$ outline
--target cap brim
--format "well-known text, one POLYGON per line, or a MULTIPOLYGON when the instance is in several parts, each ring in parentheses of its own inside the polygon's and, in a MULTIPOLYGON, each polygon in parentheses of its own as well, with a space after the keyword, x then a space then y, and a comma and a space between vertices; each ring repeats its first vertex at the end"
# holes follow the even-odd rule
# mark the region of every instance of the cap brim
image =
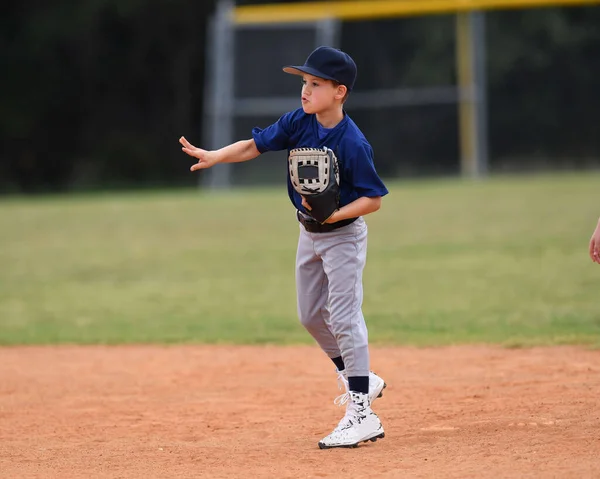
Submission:
POLYGON ((287 66, 283 68, 283 71, 290 74, 299 75, 307 74, 321 78, 329 80, 337 81, 335 79, 329 76, 324 74, 317 70, 313 68, 304 66, 287 66))

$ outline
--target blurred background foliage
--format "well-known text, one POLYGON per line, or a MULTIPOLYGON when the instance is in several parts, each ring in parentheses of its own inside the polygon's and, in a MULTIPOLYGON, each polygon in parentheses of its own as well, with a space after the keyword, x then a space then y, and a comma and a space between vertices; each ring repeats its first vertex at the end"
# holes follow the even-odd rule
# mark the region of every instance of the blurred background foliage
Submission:
MULTIPOLYGON (((0 7, 0 57, 2 64, 2 87, 0 91, 0 193, 66 191, 101 188, 193 185, 198 179, 188 172, 189 163, 182 155, 176 140, 182 135, 201 141, 207 25, 216 1, 160 0, 71 0, 50 2, 9 0, 0 7)), ((600 66, 600 6, 488 12, 487 17, 487 61, 491 171, 588 168, 600 165, 600 135, 596 119, 600 106, 599 82, 600 66)), ((455 84, 454 19, 451 14, 384 21, 345 23, 342 30, 341 46, 357 58, 361 88, 384 84, 390 87, 455 84)), ((362 112, 355 117, 360 126, 371 124, 380 171, 384 176, 448 174, 458 173, 456 106, 406 107, 400 112, 362 112), (383 127, 392 120, 401 125, 396 132, 383 127)), ((256 72, 251 75, 259 81, 279 72, 256 72)))

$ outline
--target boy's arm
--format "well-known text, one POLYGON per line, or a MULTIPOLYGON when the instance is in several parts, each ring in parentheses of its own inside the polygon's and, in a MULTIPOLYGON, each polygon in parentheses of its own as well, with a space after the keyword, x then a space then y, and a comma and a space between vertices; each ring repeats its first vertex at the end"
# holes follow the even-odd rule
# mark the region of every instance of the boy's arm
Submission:
POLYGON ((326 223, 334 223, 345 219, 354 218, 372 213, 380 209, 382 200, 381 196, 376 197, 361 197, 335 211, 326 221, 326 223))
POLYGON ((230 163, 247 161, 255 158, 260 155, 255 143, 254 139, 244 140, 231 144, 218 150, 206 150, 198 148, 191 144, 182 136, 179 141, 183 145, 181 150, 193 157, 198 159, 197 163, 193 165, 190 169, 192 171, 209 168, 218 163, 230 163))

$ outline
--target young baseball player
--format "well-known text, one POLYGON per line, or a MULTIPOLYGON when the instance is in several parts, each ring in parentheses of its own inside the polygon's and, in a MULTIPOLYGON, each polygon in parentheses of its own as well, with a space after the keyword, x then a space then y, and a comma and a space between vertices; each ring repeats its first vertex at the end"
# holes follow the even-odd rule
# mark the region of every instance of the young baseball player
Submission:
POLYGON ((218 163, 240 162, 250 160, 267 151, 288 150, 288 193, 296 212, 300 230, 296 260, 297 307, 300 321, 335 365, 346 392, 334 400, 336 404, 346 405, 346 413, 335 429, 318 443, 320 448, 355 447, 361 442, 384 437, 384 430, 378 417, 371 408, 372 401, 381 395, 386 383, 370 370, 367 327, 361 310, 363 297, 362 275, 367 254, 367 225, 362 217, 379 209, 383 196, 389 193, 374 168, 372 148, 358 127, 345 112, 343 105, 354 85, 357 72, 355 63, 348 54, 330 47, 319 47, 310 54, 303 65, 284 67, 284 72, 302 76, 301 108, 283 115, 278 121, 264 129, 253 128, 251 139, 237 142, 215 151, 208 151, 193 146, 184 137, 180 139, 183 151, 199 160, 190 171, 208 168, 218 163))

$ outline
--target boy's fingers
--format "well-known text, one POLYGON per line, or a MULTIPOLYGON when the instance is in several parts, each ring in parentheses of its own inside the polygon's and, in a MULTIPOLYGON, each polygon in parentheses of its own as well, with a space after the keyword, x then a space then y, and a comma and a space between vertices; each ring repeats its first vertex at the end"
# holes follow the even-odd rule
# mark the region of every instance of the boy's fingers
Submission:
POLYGON ((596 244, 596 242, 592 240, 590 247, 590 255, 593 261, 600 264, 600 245, 596 244))
POLYGON ((193 171, 206 168, 209 166, 204 159, 204 155, 206 154, 206 151, 195 147, 188 142, 182 135, 179 140, 179 141, 182 146, 182 151, 191 156, 198 159, 198 163, 195 164, 190 167, 190 170, 193 171))
POLYGON ((309 205, 304 196, 302 196, 302 204, 308 211, 312 210, 311 206, 309 205))
POLYGON ((180 143, 186 147, 191 149, 194 148, 185 138, 185 137, 182 136, 179 141, 180 141, 180 143))
POLYGON ((203 163, 198 162, 198 163, 195 164, 191 166, 190 170, 193 172, 198 170, 203 169, 207 166, 203 163))
POLYGON ((187 154, 191 156, 194 156, 192 151, 189 149, 185 147, 182 147, 182 151, 183 151, 187 154))

